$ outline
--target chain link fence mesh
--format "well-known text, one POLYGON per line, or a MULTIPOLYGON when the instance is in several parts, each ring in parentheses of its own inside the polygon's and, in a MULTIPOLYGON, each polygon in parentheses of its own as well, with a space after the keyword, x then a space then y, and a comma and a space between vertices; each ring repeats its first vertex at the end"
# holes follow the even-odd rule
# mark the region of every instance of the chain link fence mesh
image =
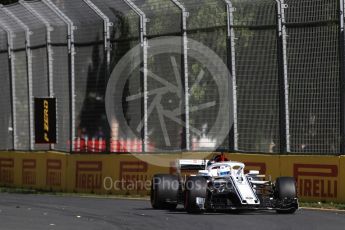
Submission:
POLYGON ((148 104, 148 144, 150 147, 150 151, 181 151, 183 142, 182 138, 183 134, 183 127, 179 124, 164 115, 165 111, 169 111, 176 110, 179 115, 176 119, 181 119, 182 115, 181 101, 183 101, 183 96, 181 93, 182 72, 181 63, 182 45, 180 50, 176 52, 158 54, 154 56, 154 51, 151 47, 156 37, 177 35, 181 36, 182 24, 182 12, 171 0, 133 0, 133 2, 145 15, 150 20, 147 24, 148 50, 148 70, 147 85, 149 94, 147 102, 148 104), (174 91, 164 90, 170 84, 174 91), (174 66, 175 62, 177 70, 179 77, 174 70, 174 66), (153 92, 163 90, 162 92, 156 93, 153 92))
POLYGON ((94 138, 104 138, 108 125, 105 113, 105 92, 107 80, 106 65, 104 58, 104 30, 103 21, 84 1, 80 0, 69 1, 53 0, 52 2, 71 20, 76 28, 74 32, 75 60, 74 93, 72 102, 74 109, 74 117, 71 118, 75 121, 75 127, 72 131, 76 138, 73 143, 82 138, 86 144, 84 149, 76 149, 76 151, 87 151, 87 143, 94 138))
MULTIPOLYGON (((223 128, 216 125, 216 120, 219 115, 220 108, 227 105, 221 103, 229 103, 226 97, 222 99, 216 83, 217 76, 213 76, 207 66, 192 58, 188 58, 190 97, 190 126, 200 131, 198 132, 191 132, 191 149, 194 151, 205 151, 215 149, 216 146, 219 150, 229 149, 229 142, 227 138, 223 141, 216 138, 219 134, 216 132, 223 128), (212 126, 216 131, 211 131, 212 126), (204 108, 195 110, 192 108, 204 108)), ((206 46, 218 55, 224 63, 217 63, 219 69, 222 64, 226 64, 228 56, 227 51, 227 7, 225 1, 221 0, 181 0, 189 14, 187 21, 187 30, 188 38, 196 41, 206 46)), ((222 125, 230 128, 229 119, 228 115, 221 117, 222 125)), ((231 90, 226 87, 226 91, 231 90)))
MULTIPOLYGON (((32 84, 31 89, 32 93, 29 102, 34 109, 34 98, 40 98, 49 97, 48 84, 47 54, 46 27, 43 22, 39 20, 39 19, 23 6, 19 4, 15 4, 6 8, 16 17, 28 28, 30 32, 29 37, 30 41, 27 41, 27 45, 30 51, 30 62, 28 59, 27 65, 28 69, 31 69, 31 73, 27 73, 32 75, 32 84)), ((50 149, 49 145, 40 144, 34 145, 33 150, 46 150, 50 149)), ((32 125, 34 128, 34 119, 31 119, 32 125)), ((30 136, 33 140, 34 140, 34 136, 30 136)), ((31 135, 35 133, 30 133, 31 135)))
MULTIPOLYGON (((21 4, 4 5, 0 12, 0 75, 3 83, 1 87, 3 94, 0 104, 5 112, 0 115, 0 149, 30 150, 30 121, 34 121, 29 112, 29 75, 32 68, 32 97, 57 97, 57 143, 52 149, 69 152, 71 144, 76 152, 141 152, 143 145, 144 91, 143 54, 140 66, 128 66, 131 70, 129 76, 120 76, 126 80, 119 99, 125 119, 123 124, 115 118, 109 122, 106 114, 105 97, 110 74, 128 52, 136 47, 142 51, 147 48, 148 123, 148 152, 173 152, 186 150, 189 141, 191 151, 231 150, 234 135, 238 152, 249 152, 279 153, 284 133, 282 122, 281 100, 286 95, 279 91, 280 55, 281 51, 279 46, 277 1, 269 0, 177 0, 91 0, 97 9, 93 8, 82 0, 50 0, 53 4, 74 23, 74 53, 70 54, 75 58, 74 67, 71 61, 68 42, 69 36, 67 23, 43 1, 26 1, 39 17, 28 10, 21 4), (207 66, 189 55, 187 59, 183 55, 187 46, 182 38, 185 32, 188 38, 202 44, 219 56, 222 61, 216 63, 219 72, 224 64, 235 74, 236 85, 229 84, 219 92, 217 85, 218 76, 211 73, 207 66), (169 53, 155 54, 154 44, 157 38, 178 36, 177 48, 169 53), (97 10, 104 14, 112 24, 110 28, 110 50, 106 50, 104 21, 97 10), (12 38, 13 47, 11 63, 8 58, 7 36, 4 27, 16 36, 12 38), (221 116, 222 124, 216 123, 220 109, 233 104, 237 106, 221 116), (223 126, 229 127, 230 135, 221 140, 216 137, 223 126), (189 97, 185 100, 184 80, 188 77, 189 97), (143 27, 145 23, 147 27, 146 36, 147 44, 142 43, 143 27), (140 14, 130 3, 134 4, 147 18, 146 22, 141 21, 140 14), (31 33, 27 51, 25 25, 31 33), (42 19, 50 24, 52 30, 48 31, 42 19), (14 94, 12 111, 10 82, 14 94), (228 27, 235 33, 229 40, 228 27), (189 114, 189 128, 183 122, 189 114), (229 2, 234 6, 231 13, 227 7, 229 2), (188 114, 183 105, 189 100, 188 114), (185 19, 188 25, 185 31, 182 26, 185 19), (235 116, 236 131, 231 120, 235 116), (107 52, 110 52, 110 63, 107 62, 107 52), (186 140, 187 127, 191 136, 186 140), (51 40, 47 42, 47 31, 51 36, 51 40), (174 118, 165 115, 173 111, 174 118), (233 93, 238 100, 231 102, 233 93), (26 58, 31 53, 31 62, 26 58), (100 147, 95 149, 95 140, 100 147), (183 8, 187 11, 184 19, 183 8), (11 16, 6 10, 11 12, 15 17, 11 16)), ((340 154, 341 126, 340 69, 345 63, 340 63, 340 31, 339 0, 285 0, 286 38, 287 51, 286 55, 288 88, 289 126, 291 153, 340 154)), ((48 145, 33 145, 34 149, 49 149, 48 145)))
POLYGON ((289 85, 289 100, 291 147, 291 151, 298 153, 305 152, 323 154, 340 153, 340 92, 339 72, 340 68, 339 57, 339 1, 321 0, 286 0, 287 7, 286 12, 287 40, 288 77, 289 85))
MULTIPOLYGON (((142 92, 141 77, 141 68, 132 66, 133 70, 127 80, 122 97, 124 114, 127 124, 120 124, 118 119, 115 118, 111 120, 109 134, 109 152, 116 152, 128 150, 135 152, 142 152, 142 141, 141 130, 137 131, 137 126, 141 121, 143 116, 142 109, 142 104, 140 98, 132 101, 127 101, 126 98, 131 95, 137 95, 142 92), (127 148, 131 143, 136 143, 136 146, 127 148)), ((100 0, 94 0, 93 2, 103 14, 105 14, 113 25, 110 29, 111 59, 109 68, 111 72, 119 62, 123 56, 133 48, 140 45, 140 19, 137 13, 124 1, 100 0)))
POLYGON ((12 32, 15 36, 12 40, 13 44, 12 57, 13 61, 12 72, 12 84, 14 96, 14 117, 15 121, 14 134, 15 139, 14 141, 16 150, 29 150, 30 148, 29 112, 28 87, 27 59, 25 47, 26 41, 25 31, 23 27, 12 17, 6 13, 2 9, 0 12, 0 18, 1 22, 7 26, 12 32))
POLYGON ((57 107, 57 142, 53 147, 54 150, 65 151, 70 151, 70 125, 71 121, 70 112, 70 77, 69 70, 68 39, 67 41, 68 33, 67 24, 46 4, 40 1, 28 1, 29 6, 48 23, 51 28, 50 35, 50 42, 51 50, 49 51, 51 56, 51 73, 52 78, 50 83, 52 86, 52 92, 50 92, 50 96, 55 97, 57 101, 56 109, 57 107))
POLYGON ((242 151, 257 152, 280 152, 279 123, 279 98, 277 46, 277 29, 276 2, 269 0, 256 1, 244 0, 234 0, 233 3, 235 10, 233 14, 234 22, 235 49, 237 94, 238 140, 238 150, 242 151))
POLYGON ((7 32, 3 29, 1 29, 1 22, 0 24, 0 82, 1 80, 0 88, 0 92, 2 92, 2 96, 0 98, 0 104, 2 111, 0 114, 0 150, 9 150, 13 149, 13 135, 12 116, 12 112, 11 103, 12 99, 11 90, 11 80, 9 64, 8 41, 8 36, 7 32))

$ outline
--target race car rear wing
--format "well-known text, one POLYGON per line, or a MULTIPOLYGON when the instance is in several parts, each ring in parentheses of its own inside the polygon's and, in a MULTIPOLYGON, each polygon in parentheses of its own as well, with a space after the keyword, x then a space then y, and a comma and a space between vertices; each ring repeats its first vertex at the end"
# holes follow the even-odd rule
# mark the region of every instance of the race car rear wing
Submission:
POLYGON ((177 171, 192 171, 205 170, 209 161, 210 160, 200 160, 188 159, 185 159, 181 160, 177 160, 176 165, 177 171))

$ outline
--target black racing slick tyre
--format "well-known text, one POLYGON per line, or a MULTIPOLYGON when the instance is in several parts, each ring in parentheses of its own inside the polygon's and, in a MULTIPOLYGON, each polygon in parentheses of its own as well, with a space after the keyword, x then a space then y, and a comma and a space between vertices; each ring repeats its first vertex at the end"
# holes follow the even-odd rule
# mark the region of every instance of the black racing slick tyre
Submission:
POLYGON ((298 207, 295 202, 298 202, 294 200, 297 198, 296 182, 294 178, 292 177, 280 177, 276 179, 275 192, 276 199, 280 200, 282 202, 287 201, 291 201, 292 203, 290 207, 286 207, 277 210, 277 213, 284 214, 291 214, 295 213, 298 207))
POLYGON ((178 203, 179 187, 180 187, 179 180, 178 176, 172 175, 167 175, 164 174, 160 175, 155 175, 152 180, 150 198, 152 208, 157 209, 167 209, 172 210, 176 209, 178 203))
POLYGON ((188 178, 185 184, 185 197, 184 204, 185 208, 188 213, 202 213, 206 210, 205 209, 204 207, 200 207, 197 203, 197 198, 204 198, 206 202, 207 194, 207 180, 203 177, 197 176, 193 176, 188 178))
POLYGON ((296 182, 294 178, 292 177, 278 177, 276 181, 276 194, 277 198, 281 199, 290 198, 295 198, 297 197, 296 190, 296 182))

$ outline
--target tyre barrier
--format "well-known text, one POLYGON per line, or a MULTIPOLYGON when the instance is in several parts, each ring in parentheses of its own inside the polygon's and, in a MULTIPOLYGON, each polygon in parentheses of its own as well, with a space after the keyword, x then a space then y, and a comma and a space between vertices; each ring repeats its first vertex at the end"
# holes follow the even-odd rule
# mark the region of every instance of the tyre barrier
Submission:
POLYGON ((87 138, 86 140, 83 138, 76 138, 73 144, 74 146, 74 151, 77 152, 84 152, 99 153, 106 152, 106 141, 102 138, 93 138, 88 140, 87 138))

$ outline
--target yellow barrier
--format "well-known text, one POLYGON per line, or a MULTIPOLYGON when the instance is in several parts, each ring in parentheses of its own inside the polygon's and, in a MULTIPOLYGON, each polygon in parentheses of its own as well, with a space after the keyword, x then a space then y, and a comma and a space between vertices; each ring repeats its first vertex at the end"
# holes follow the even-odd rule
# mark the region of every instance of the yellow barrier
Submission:
POLYGON ((46 153, 42 152, 32 153, 2 152, 0 155, 0 184, 3 186, 14 186, 19 187, 41 189, 57 191, 63 191, 66 187, 66 173, 67 155, 56 153, 46 153))
MULTIPOLYGON (((15 169, 14 166, 15 164, 14 159, 10 153, 2 152, 0 155, 0 182, 1 186, 14 186, 15 169)), ((16 174, 17 175, 19 174, 19 170, 16 174)))
POLYGON ((344 192, 339 185, 340 181, 339 164, 339 157, 323 156, 280 156, 281 176, 294 176, 297 182, 298 192, 299 196, 304 200, 317 201, 338 201, 342 196, 344 192))
POLYGON ((72 192, 86 192, 105 193, 103 182, 104 177, 108 175, 114 175, 115 169, 114 165, 115 163, 115 158, 111 158, 105 155, 71 155, 67 158, 68 163, 67 172, 67 191, 72 192))
POLYGON ((45 186, 44 188, 49 190, 56 191, 64 191, 66 190, 67 180, 67 161, 68 155, 59 153, 46 153, 46 161, 44 164, 44 170, 42 173, 45 177, 44 182, 45 180, 45 186))
POLYGON ((338 195, 338 201, 343 202, 345 202, 345 156, 340 156, 339 169, 339 190, 340 188, 338 195))
POLYGON ((46 156, 44 153, 30 154, 25 154, 15 153, 14 157, 15 165, 15 185, 21 185, 22 187, 29 188, 41 189, 45 187, 45 179, 46 173, 44 169, 45 165, 46 156), (17 172, 21 172, 18 175, 17 172))
MULTIPOLYGON (((77 154, 73 155, 51 152, 32 152, 28 153, 20 152, 0 152, 0 185, 50 190, 55 191, 82 192, 92 192, 102 194, 133 194, 147 195, 150 189, 150 183, 154 174, 161 173, 175 173, 175 160, 180 158, 209 159, 211 154, 207 153, 160 154, 158 159, 164 166, 158 166, 156 156, 148 154, 132 155, 87 155, 77 154)), ((259 170, 261 174, 266 174, 266 179, 274 179, 280 176, 292 176, 296 178, 299 196, 302 200, 345 202, 345 156, 338 157, 334 156, 288 156, 253 154, 225 154, 228 160, 244 162, 247 170, 259 170)))
MULTIPOLYGON (((154 174, 161 173, 169 173, 170 169, 166 167, 162 167, 146 163, 151 161, 149 155, 146 156, 142 155, 138 158, 132 155, 121 155, 116 157, 116 162, 114 166, 116 170, 111 182, 111 192, 117 194, 127 194, 134 195, 132 194, 143 195, 147 195, 150 188, 152 178, 154 174)), ((165 158, 167 162, 172 160, 172 158, 166 155, 161 157, 165 158)), ((108 183, 110 180, 108 177, 108 183)))

